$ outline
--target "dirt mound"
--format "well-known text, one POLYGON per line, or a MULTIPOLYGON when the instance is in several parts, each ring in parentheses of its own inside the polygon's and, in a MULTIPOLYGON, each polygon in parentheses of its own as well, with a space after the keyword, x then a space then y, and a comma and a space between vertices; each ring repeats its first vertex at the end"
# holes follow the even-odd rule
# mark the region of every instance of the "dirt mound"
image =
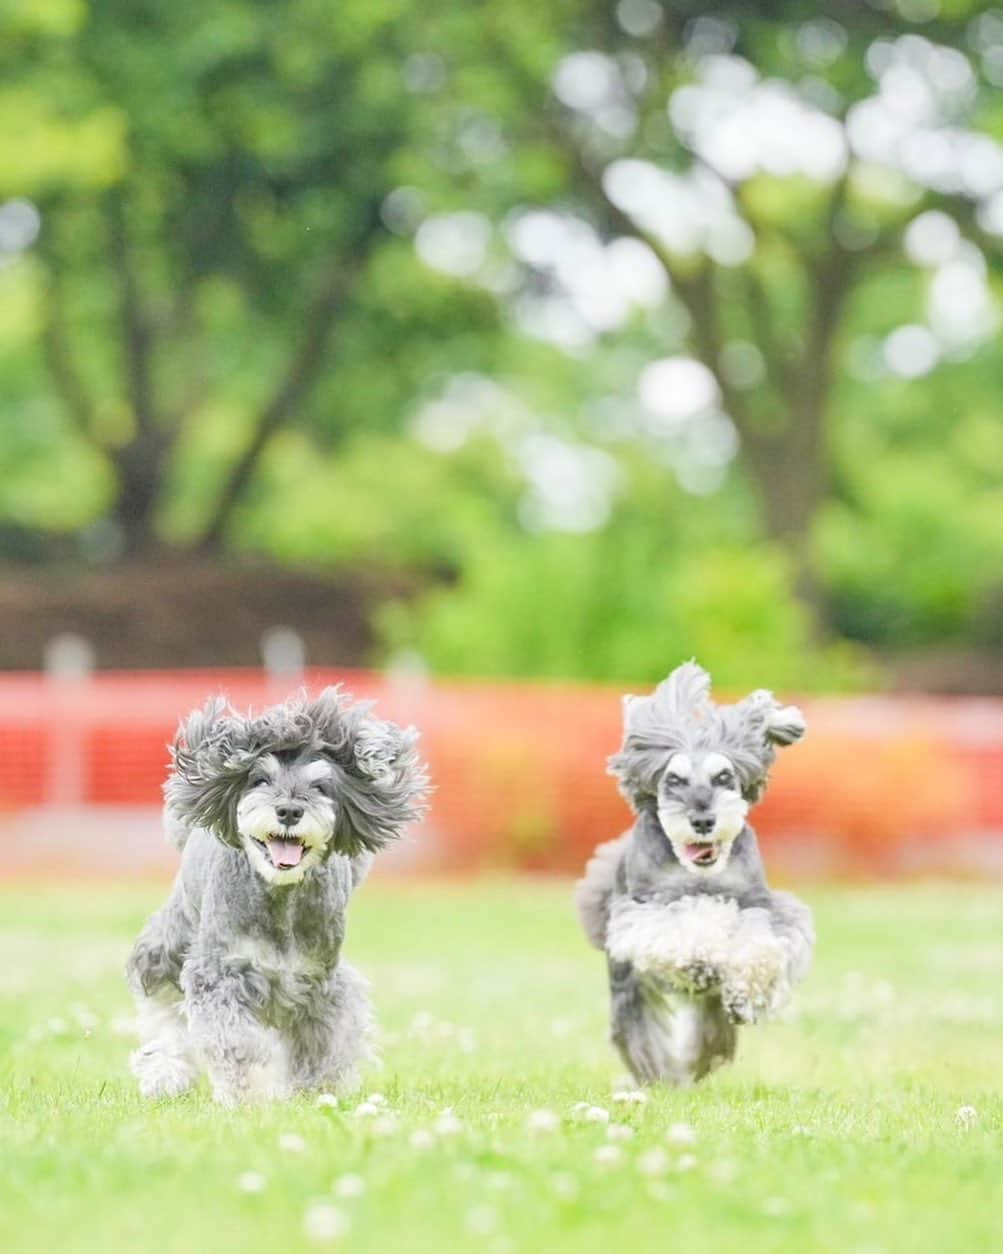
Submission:
POLYGON ((106 568, 5 566, 0 572, 0 669, 39 669, 47 642, 59 633, 73 632, 92 642, 100 669, 258 665, 261 661, 261 637, 270 627, 294 628, 303 639, 310 665, 352 666, 370 661, 374 641, 370 625, 372 608, 387 597, 413 595, 415 583, 356 573, 324 576, 260 564, 230 562, 226 564, 166 558, 137 564, 128 563, 106 568))

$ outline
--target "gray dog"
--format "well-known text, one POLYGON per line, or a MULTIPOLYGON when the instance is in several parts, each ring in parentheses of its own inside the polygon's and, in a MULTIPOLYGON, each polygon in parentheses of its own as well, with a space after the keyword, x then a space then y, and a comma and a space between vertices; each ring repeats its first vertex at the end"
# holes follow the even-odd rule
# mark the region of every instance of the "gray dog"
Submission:
POLYGON ((353 1085, 357 1065, 369 1056, 370 1015, 366 982, 340 958, 348 900, 369 869, 373 854, 421 815, 428 777, 416 751, 417 732, 373 717, 370 703, 351 703, 338 689, 329 688, 312 702, 302 697, 253 716, 242 716, 217 699, 183 720, 172 750, 173 768, 165 787, 165 820, 169 836, 183 850, 181 866, 167 904, 150 919, 133 949, 126 972, 137 1003, 142 1044, 130 1061, 145 1097, 170 1097, 185 1092, 206 1068, 215 1099, 225 1106, 262 1098, 282 1098, 304 1089, 353 1085))
POLYGON ((625 697, 623 748, 610 759, 610 770, 638 817, 626 836, 598 848, 578 886, 578 911, 588 939, 607 954, 611 999, 611 1039, 638 1082, 692 1083, 735 1055, 738 1024, 752 1023, 781 1008, 810 965, 814 941, 811 913, 797 898, 768 888, 753 828, 745 822, 749 806, 761 797, 777 747, 792 744, 804 735, 805 723, 796 707, 783 707, 764 689, 729 707, 712 704, 708 674, 691 661, 674 670, 649 698, 625 697))

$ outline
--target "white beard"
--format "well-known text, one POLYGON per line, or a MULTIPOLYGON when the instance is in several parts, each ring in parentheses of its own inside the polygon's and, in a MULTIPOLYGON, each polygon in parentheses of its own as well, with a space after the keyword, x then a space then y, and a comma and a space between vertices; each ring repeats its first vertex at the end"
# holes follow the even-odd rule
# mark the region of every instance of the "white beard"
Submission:
POLYGON ((658 808, 658 818, 664 832, 682 866, 690 873, 698 876, 709 877, 720 875, 728 864, 733 844, 745 826, 749 806, 739 792, 732 792, 722 797, 716 808, 716 823, 714 831, 706 837, 695 833, 683 808, 676 803, 660 804, 658 808), (707 867, 696 864, 687 856, 685 850, 688 844, 712 841, 718 851, 717 859, 707 867))
POLYGON ((272 805, 256 798, 252 791, 243 797, 237 807, 237 825, 242 844, 253 870, 269 884, 294 884, 300 882, 309 871, 320 862, 334 830, 334 807, 327 798, 307 804, 301 819, 293 828, 287 829, 278 818, 272 805), (302 842, 304 848, 300 862, 295 866, 281 869, 275 865, 262 845, 279 832, 302 842))

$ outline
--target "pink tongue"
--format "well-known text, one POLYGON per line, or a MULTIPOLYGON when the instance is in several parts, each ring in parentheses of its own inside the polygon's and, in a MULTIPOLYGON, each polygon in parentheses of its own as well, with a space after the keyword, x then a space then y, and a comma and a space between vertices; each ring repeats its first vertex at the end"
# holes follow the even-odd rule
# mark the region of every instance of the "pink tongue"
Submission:
POLYGON ((276 839, 269 839, 267 844, 272 862, 277 867, 291 868, 296 866, 300 863, 303 852, 303 845, 297 841, 276 839))
POLYGON ((708 861, 713 858, 713 848, 707 845, 694 843, 686 845, 686 855, 693 861, 700 863, 708 861))

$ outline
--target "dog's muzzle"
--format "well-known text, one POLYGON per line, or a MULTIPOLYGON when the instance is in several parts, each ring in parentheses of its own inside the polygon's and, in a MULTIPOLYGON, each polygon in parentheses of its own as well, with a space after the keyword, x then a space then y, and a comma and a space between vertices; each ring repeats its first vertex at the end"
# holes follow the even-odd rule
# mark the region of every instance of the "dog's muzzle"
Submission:
POLYGON ((306 847, 300 838, 289 836, 274 836, 262 841, 256 841, 266 852, 274 867, 278 870, 288 870, 300 865, 306 847))

